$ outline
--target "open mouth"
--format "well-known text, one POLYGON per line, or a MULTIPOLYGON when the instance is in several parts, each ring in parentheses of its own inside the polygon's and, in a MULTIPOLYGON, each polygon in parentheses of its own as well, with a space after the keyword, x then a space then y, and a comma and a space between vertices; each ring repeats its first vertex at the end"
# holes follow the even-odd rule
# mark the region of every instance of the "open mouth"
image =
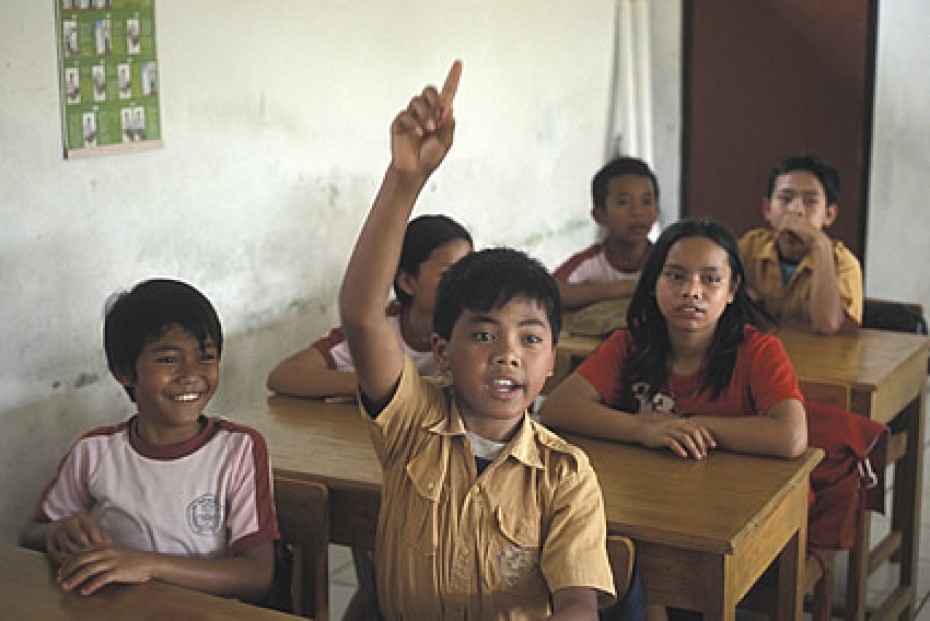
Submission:
POLYGON ((508 398, 522 391, 523 385, 510 378, 495 378, 490 383, 491 393, 499 397, 508 398))

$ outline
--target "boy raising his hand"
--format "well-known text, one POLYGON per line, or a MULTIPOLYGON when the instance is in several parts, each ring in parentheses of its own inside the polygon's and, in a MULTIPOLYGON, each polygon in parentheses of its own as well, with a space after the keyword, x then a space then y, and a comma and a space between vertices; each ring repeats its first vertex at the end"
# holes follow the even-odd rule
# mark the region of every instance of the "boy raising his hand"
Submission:
POLYGON ((394 119, 391 127, 392 159, 347 268, 339 298, 342 321, 358 374, 360 400, 384 474, 375 556, 380 609, 387 618, 596 619, 598 605, 611 602, 614 588, 606 555, 604 509, 596 478, 585 454, 530 419, 526 412, 551 372, 561 319, 557 285, 541 264, 518 251, 507 249, 488 250, 467 255, 445 273, 438 288, 431 343, 439 367, 451 373, 451 387, 422 380, 412 362, 405 358, 383 312, 384 299, 392 283, 405 226, 420 190, 451 148, 455 124, 451 107, 463 67, 454 63, 440 92, 429 85, 394 119))

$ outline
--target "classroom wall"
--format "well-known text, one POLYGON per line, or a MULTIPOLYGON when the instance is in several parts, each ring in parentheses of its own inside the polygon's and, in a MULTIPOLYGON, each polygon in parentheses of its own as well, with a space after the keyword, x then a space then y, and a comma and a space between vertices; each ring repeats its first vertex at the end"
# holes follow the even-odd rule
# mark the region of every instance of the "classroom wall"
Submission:
POLYGON ((930 54, 930 5, 922 0, 896 0, 892 2, 879 2, 876 85, 869 211, 864 271, 867 296, 922 302, 926 316, 930 315, 930 211, 927 206, 930 195, 930 123, 930 78, 926 70, 930 54))
POLYGON ((348 254, 389 158, 388 124, 427 81, 441 82, 453 58, 464 58, 465 70, 457 102, 456 146, 425 192, 417 213, 446 212, 468 225, 479 246, 507 244, 525 248, 551 266, 596 237, 589 215, 588 182, 601 161, 608 116, 614 3, 610 0, 584 2, 459 0, 438 5, 424 0, 395 0, 391 2, 278 0, 264 3, 160 0, 156 7, 164 148, 152 152, 65 161, 62 156, 53 0, 4 0, 0 5, 0 315, 6 333, 0 344, 0 490, 0 540, 12 541, 58 461, 82 430, 125 418, 133 408, 108 374, 101 348, 101 311, 109 294, 152 276, 178 277, 199 286, 218 307, 227 335, 222 384, 211 409, 234 417, 236 406, 265 397, 264 377, 274 362, 324 333, 336 321, 335 294, 348 254))

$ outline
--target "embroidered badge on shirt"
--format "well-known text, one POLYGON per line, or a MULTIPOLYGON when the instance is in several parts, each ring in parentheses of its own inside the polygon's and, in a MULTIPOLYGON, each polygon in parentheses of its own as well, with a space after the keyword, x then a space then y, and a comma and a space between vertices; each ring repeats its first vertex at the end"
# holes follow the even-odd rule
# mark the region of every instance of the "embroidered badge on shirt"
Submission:
POLYGON ((524 548, 515 544, 512 544, 503 550, 497 557, 497 561, 499 572, 505 584, 510 587, 514 586, 527 576, 533 573, 538 563, 537 554, 537 550, 528 548, 524 548))
POLYGON ((218 500, 214 494, 210 493, 203 495, 196 499, 188 506, 187 513, 189 523, 192 529, 195 533, 204 535, 215 534, 220 528, 222 521, 222 512, 218 500))

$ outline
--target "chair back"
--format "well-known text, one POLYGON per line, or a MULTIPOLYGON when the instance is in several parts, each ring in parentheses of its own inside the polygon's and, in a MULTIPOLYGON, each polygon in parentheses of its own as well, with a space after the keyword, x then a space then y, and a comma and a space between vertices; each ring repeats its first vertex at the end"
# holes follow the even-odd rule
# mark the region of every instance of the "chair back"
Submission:
POLYGON ((915 333, 928 335, 928 325, 921 305, 916 303, 893 301, 874 298, 865 298, 863 309, 862 327, 894 331, 915 333))
POLYGON ((275 476, 275 501, 279 529, 283 542, 292 554, 293 558, 291 581, 291 591, 294 613, 320 621, 329 621, 328 548, 330 536, 329 519, 328 488, 321 483, 275 476))

